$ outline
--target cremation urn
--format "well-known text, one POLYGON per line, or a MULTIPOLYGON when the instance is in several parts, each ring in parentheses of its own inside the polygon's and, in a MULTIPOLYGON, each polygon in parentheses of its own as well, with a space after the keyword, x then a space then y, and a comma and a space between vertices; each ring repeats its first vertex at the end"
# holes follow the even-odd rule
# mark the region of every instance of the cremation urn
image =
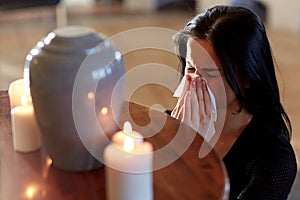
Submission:
POLYGON ((111 41, 89 27, 72 26, 65 27, 56 29, 40 40, 27 56, 25 65, 24 74, 28 72, 30 83, 31 94, 37 121, 41 131, 43 145, 52 160, 53 165, 58 168, 71 171, 88 171, 102 166, 102 152, 104 148, 109 141, 108 139, 118 128, 117 124, 121 113, 124 87, 123 81, 124 69, 122 56, 120 52, 111 41))

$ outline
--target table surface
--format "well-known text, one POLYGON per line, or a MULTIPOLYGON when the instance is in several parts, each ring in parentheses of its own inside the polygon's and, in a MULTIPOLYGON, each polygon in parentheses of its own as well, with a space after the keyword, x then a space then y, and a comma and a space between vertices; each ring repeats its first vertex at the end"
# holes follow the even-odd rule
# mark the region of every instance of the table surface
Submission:
MULTIPOLYGON (((37 199, 42 200, 77 200, 82 199, 86 200, 101 199, 106 199, 104 167, 88 172, 69 172, 58 169, 52 166, 46 152, 43 147, 37 151, 29 153, 20 153, 13 150, 9 97, 6 91, 0 91, 0 199, 3 200, 37 199)), ((191 199, 227 199, 229 190, 229 185, 227 175, 223 163, 213 150, 208 155, 203 158, 198 158, 198 153, 200 148, 203 143, 203 139, 199 134, 195 134, 192 139, 191 143, 186 149, 184 148, 179 151, 179 158, 170 164, 153 172, 153 182, 154 200, 159 200, 170 199, 174 200, 191 199), (181 156, 180 151, 184 151, 181 156)), ((146 127, 151 131, 157 131, 158 133, 146 139, 153 144, 154 150, 159 150, 170 143, 180 131, 186 135, 193 131, 187 126, 163 113, 152 110, 144 106, 131 102, 127 102, 126 104, 133 121, 138 127, 133 128, 146 127)), ((177 149, 169 149, 164 154, 165 158, 172 154, 177 153, 181 146, 186 146, 186 141, 182 140, 182 145, 177 141, 177 149)))

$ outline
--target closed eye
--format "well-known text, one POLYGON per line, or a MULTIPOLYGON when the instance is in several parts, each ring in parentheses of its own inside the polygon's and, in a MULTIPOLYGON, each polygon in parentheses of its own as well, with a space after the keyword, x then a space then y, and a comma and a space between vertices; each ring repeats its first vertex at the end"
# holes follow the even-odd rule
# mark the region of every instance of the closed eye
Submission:
POLYGON ((222 70, 218 68, 201 68, 199 71, 200 74, 204 77, 210 78, 217 77, 221 76, 222 70))

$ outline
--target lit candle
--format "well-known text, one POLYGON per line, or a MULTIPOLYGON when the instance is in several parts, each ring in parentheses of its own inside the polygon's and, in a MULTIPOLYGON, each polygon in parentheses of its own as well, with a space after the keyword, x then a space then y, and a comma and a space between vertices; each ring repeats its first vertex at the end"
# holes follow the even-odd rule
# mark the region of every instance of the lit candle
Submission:
POLYGON ((132 130, 132 127, 130 122, 126 121, 123 126, 123 130, 118 132, 113 135, 112 139, 112 143, 116 145, 121 148, 123 146, 125 138, 127 138, 129 135, 132 139, 133 138, 135 144, 142 144, 143 142, 143 136, 139 133, 135 131, 132 130))
POLYGON ((145 142, 140 134, 132 130, 130 122, 125 122, 123 130, 116 133, 112 139, 112 143, 105 148, 104 153, 104 157, 106 168, 105 167, 106 177, 106 186, 107 198, 110 200, 152 200, 153 198, 152 175, 153 161, 153 150, 152 146, 149 142, 145 142))
POLYGON ((14 81, 11 83, 10 83, 8 92, 10 101, 11 108, 22 105, 21 104, 21 98, 24 94, 25 88, 24 79, 19 79, 15 81, 14 81))
POLYGON ((23 105, 15 107, 11 111, 12 123, 13 143, 14 149, 17 151, 24 152, 28 152, 33 151, 39 149, 41 145, 39 129, 35 119, 34 110, 32 105, 30 102, 31 98, 32 97, 23 95, 21 99, 21 104, 23 105))

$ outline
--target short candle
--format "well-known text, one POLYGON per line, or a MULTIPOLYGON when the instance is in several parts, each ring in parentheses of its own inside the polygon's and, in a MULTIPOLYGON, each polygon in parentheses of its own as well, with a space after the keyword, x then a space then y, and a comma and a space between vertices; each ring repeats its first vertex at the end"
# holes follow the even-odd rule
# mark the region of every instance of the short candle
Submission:
POLYGON ((12 123, 13 143, 14 149, 17 151, 24 152, 28 152, 36 150, 40 148, 41 144, 40 134, 38 126, 35 118, 34 111, 32 104, 28 103, 28 101, 32 97, 28 96, 22 96, 22 105, 16 107, 11 110, 12 123))
POLYGON ((123 131, 116 132, 112 139, 112 143, 105 148, 104 153, 106 180, 106 185, 107 199, 112 200, 152 200, 153 198, 152 174, 153 164, 153 146, 148 142, 143 141, 142 134, 132 131, 131 124, 125 121, 123 131))

